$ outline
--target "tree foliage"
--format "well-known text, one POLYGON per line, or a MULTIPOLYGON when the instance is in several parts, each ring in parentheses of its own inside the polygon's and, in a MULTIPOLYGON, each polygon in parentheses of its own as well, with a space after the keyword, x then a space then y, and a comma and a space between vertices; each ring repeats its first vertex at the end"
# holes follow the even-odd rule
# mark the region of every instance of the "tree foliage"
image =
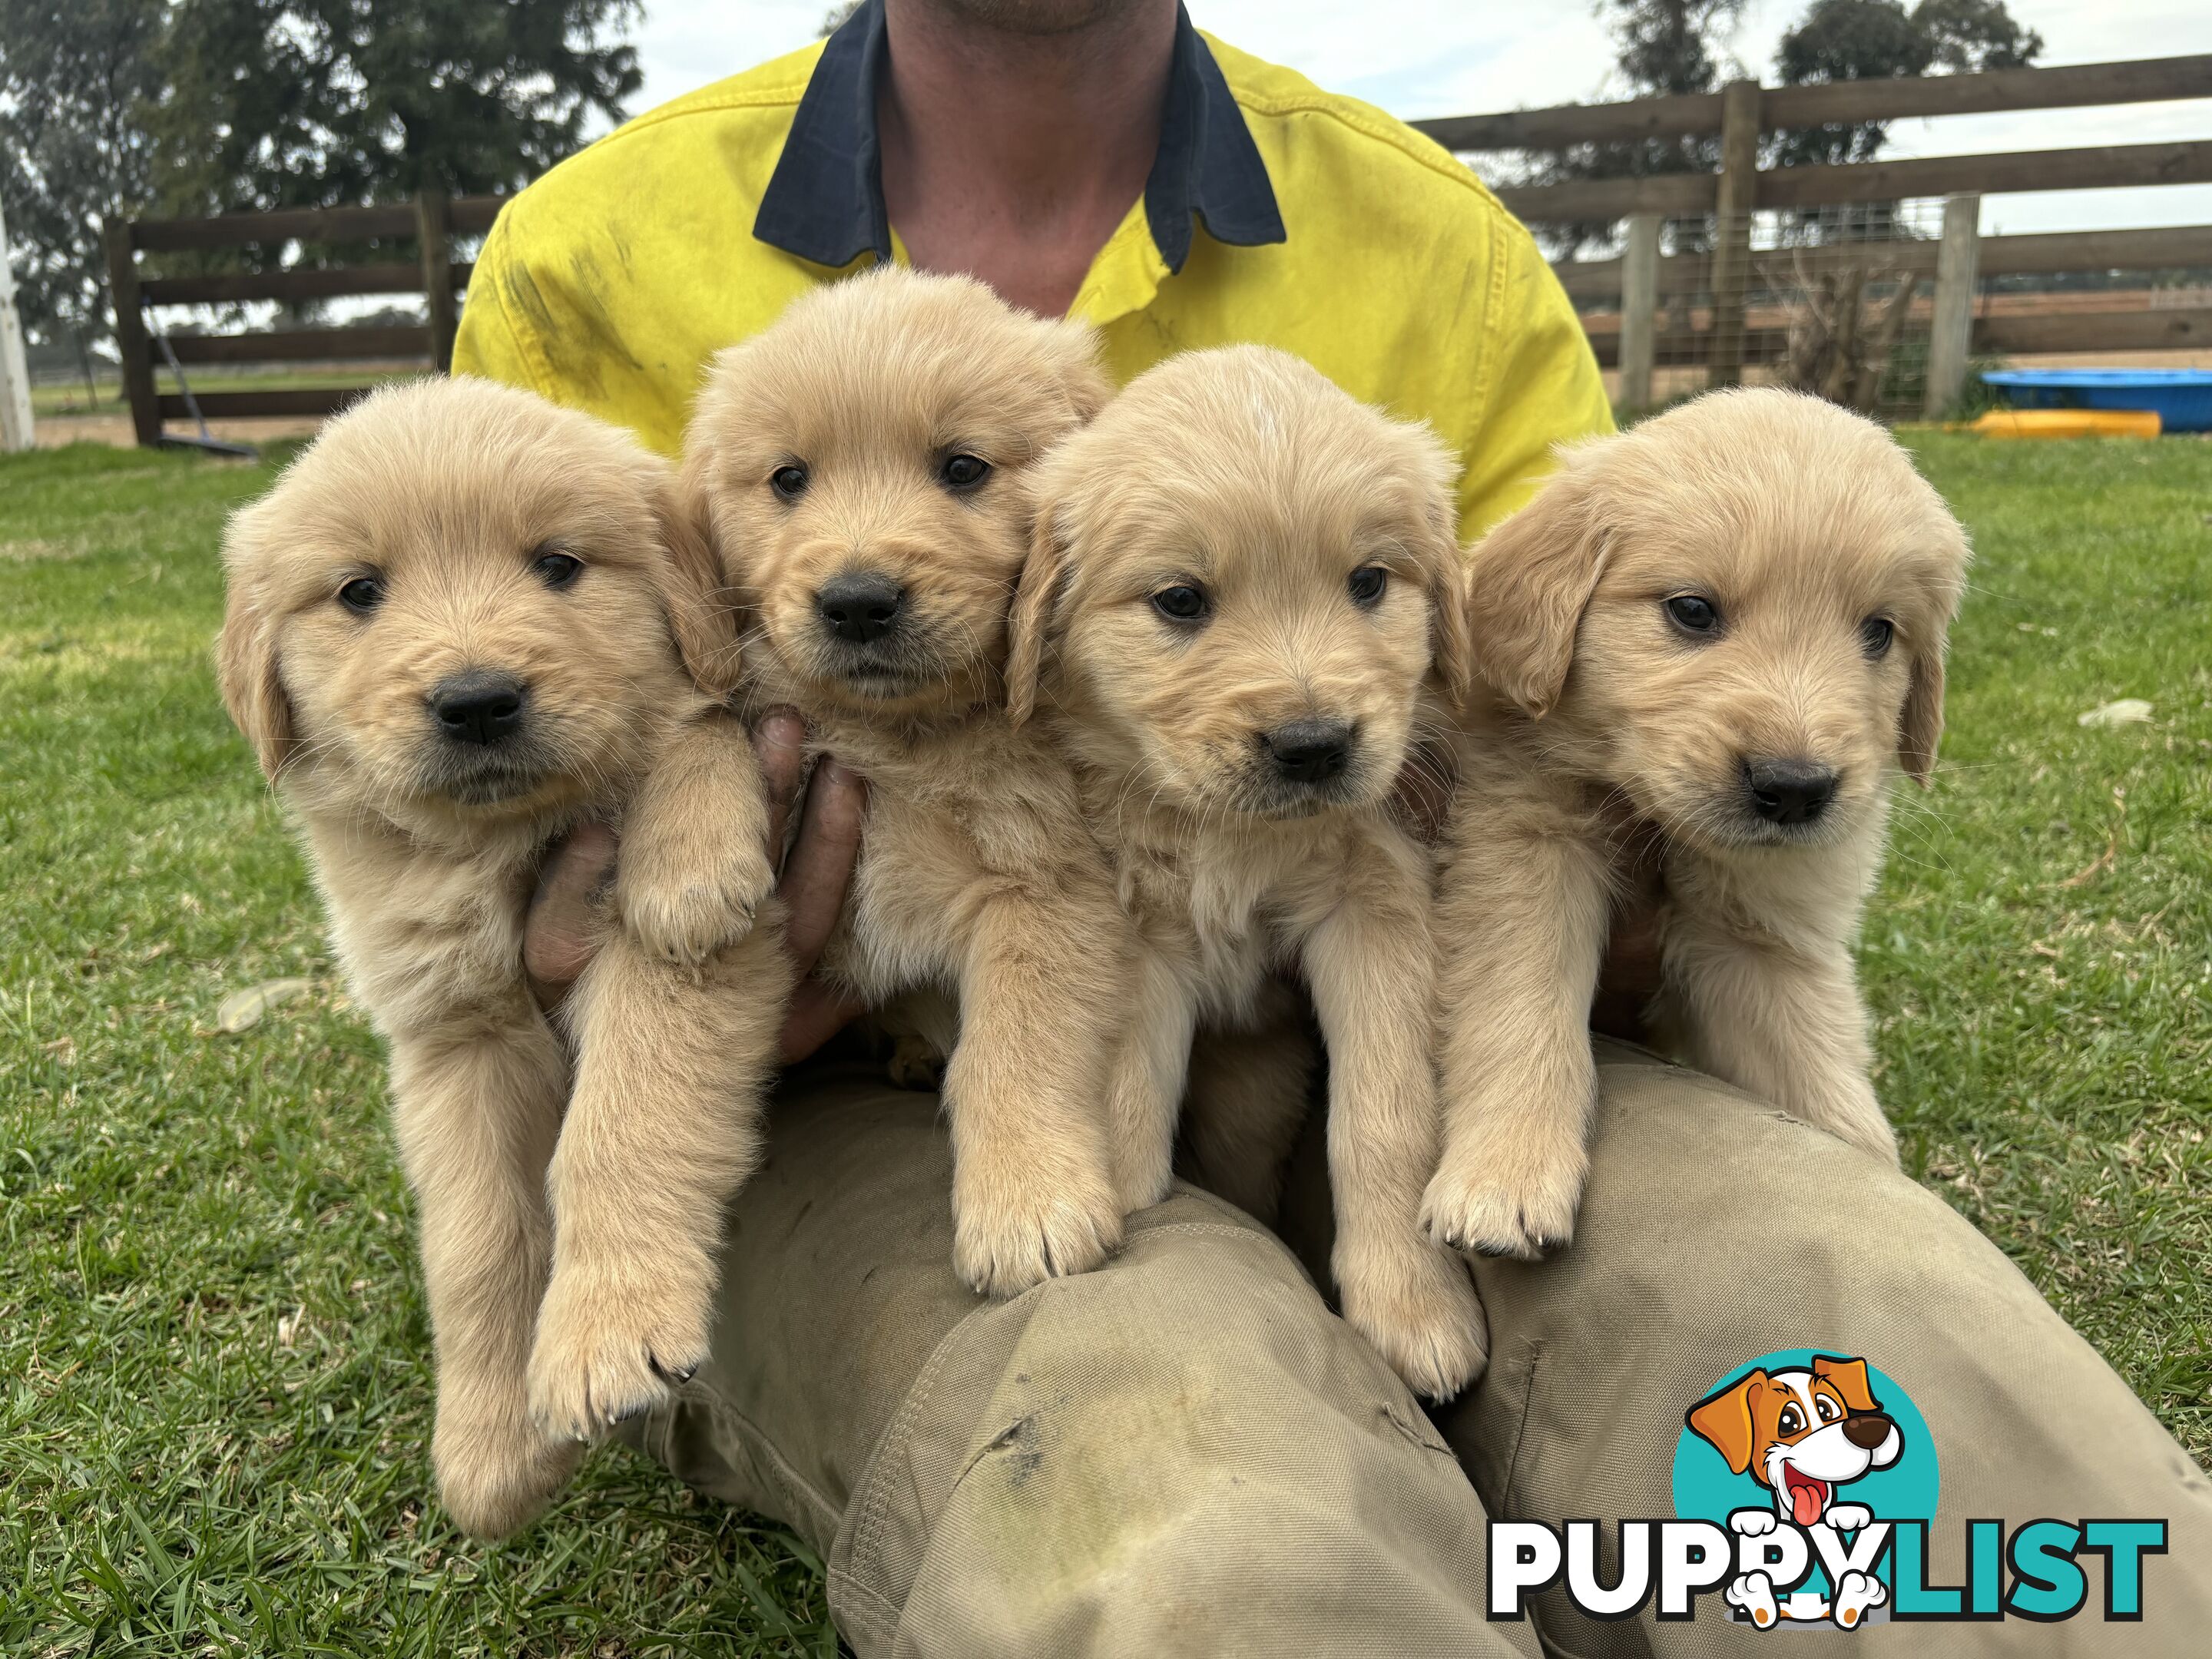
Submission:
POLYGON ((167 88, 149 121, 163 156, 155 183, 165 210, 213 212, 395 200, 428 185, 462 193, 516 188, 578 147, 594 114, 617 120, 641 82, 635 50, 619 37, 640 13, 640 0, 179 0, 159 52, 167 88))
MULTIPOLYGON (((2003 0, 1925 0, 1908 13, 1902 0, 1816 0, 1796 28, 1782 37, 1776 64, 1783 83, 1795 85, 2021 67, 2032 64, 2043 50, 2043 37, 2014 21, 2003 0)), ((1864 123, 1807 129, 1778 135, 1771 149, 1770 164, 1784 166, 1867 161, 1877 155, 1887 141, 1887 124, 1864 123)))
MULTIPOLYGON (((1902 0, 1815 0, 1782 40, 1774 68, 1782 85, 2008 68, 2032 64, 2043 50, 2043 38, 2013 18, 2004 0, 1923 0, 1909 10, 1902 0)), ((1712 93, 1736 70, 1724 61, 1722 40, 1743 15, 1744 0, 1594 0, 1597 12, 1613 26, 1619 76, 1629 97, 1712 93)), ((1534 159, 1522 180, 1530 184, 1712 172, 1719 166, 1719 136, 1700 134, 1577 146, 1534 159)), ((1866 123, 1789 131, 1769 136, 1763 147, 1765 166, 1868 161, 1887 141, 1887 124, 1866 123)), ((1612 236, 1612 222, 1542 226, 1553 250, 1566 256, 1612 236)), ((1710 228, 1693 219, 1670 226, 1670 239, 1679 250, 1704 246, 1710 228)))
POLYGON ((37 337, 106 332, 100 222, 151 211, 183 215, 401 200, 424 185, 464 193, 515 189, 579 146, 595 119, 619 120, 642 78, 625 34, 641 14, 641 0, 0 0, 0 176, 25 321, 37 337))
POLYGON ((163 24, 164 0, 0 0, 0 204, 3 204, 19 307, 25 326, 37 339, 74 337, 80 347, 103 331, 105 276, 97 226, 109 216, 137 211, 148 198, 152 169, 151 143, 140 116, 160 85, 149 53, 163 24))

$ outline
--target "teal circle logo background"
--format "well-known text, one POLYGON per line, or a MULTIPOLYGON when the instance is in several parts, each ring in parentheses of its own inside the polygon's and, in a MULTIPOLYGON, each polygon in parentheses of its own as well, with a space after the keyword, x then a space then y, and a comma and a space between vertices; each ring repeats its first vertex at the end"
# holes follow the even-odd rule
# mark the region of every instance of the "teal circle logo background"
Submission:
MULTIPOLYGON (((1935 1520, 1940 1489, 1938 1459, 1927 1424, 1900 1384, 1868 1361, 1869 1384, 1881 1409, 1898 1425, 1903 1444, 1897 1462, 1836 1489, 1832 1502, 1864 1504, 1877 1521, 1935 1520)), ((1717 1449, 1687 1427, 1686 1421, 1676 1447, 1672 1479, 1674 1509, 1680 1518, 1709 1520, 1725 1528, 1732 1511, 1753 1507, 1773 1510, 1773 1492, 1753 1474, 1735 1474, 1717 1449)), ((1753 1370, 1809 1370, 1814 1357, 1849 1358, 1844 1350, 1802 1348, 1774 1352, 1747 1362, 1725 1373, 1693 1400, 1684 1401, 1685 1413, 1699 1401, 1734 1384, 1753 1370)), ((1891 1576, 1887 1553, 1880 1575, 1887 1583, 1891 1576)), ((1808 1584, 1826 1584, 1816 1565, 1808 1584)))

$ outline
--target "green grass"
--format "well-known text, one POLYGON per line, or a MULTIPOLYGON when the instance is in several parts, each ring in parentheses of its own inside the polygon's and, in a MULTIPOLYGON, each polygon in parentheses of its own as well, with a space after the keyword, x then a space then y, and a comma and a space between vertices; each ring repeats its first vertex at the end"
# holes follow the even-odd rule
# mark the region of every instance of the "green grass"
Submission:
MULTIPOLYGON (((205 653, 220 608, 213 552, 222 513, 265 484, 269 468, 82 447, 0 460, 0 1652, 781 1653, 830 1650, 817 1565, 781 1530, 696 1498, 627 1453, 602 1454, 547 1524, 501 1549, 467 1543, 428 1500, 427 1338, 403 1188, 384 1128, 378 1049, 336 982, 302 866, 215 696, 205 653), (295 973, 319 988, 237 1037, 209 1029, 227 992, 295 973)), ((2212 1458, 2212 1162, 2211 854, 2204 832, 2212 684, 2203 644, 2212 593, 2212 443, 2008 446, 1931 433, 1912 440, 1977 536, 1976 583, 1956 638, 1946 763, 1934 789, 1905 803, 1863 953, 1887 1099, 1913 1171, 1998 1240, 2201 1460, 2212 1458), (2157 704, 2149 726, 2085 731, 2079 712, 2125 695, 2157 704)))
POLYGON ((775 1654, 833 1652, 817 1563, 786 1532, 691 1495, 635 1455, 602 1454, 548 1522, 513 1547, 485 1548, 459 1537, 429 1498, 428 1334, 409 1234, 410 1204, 385 1131, 379 1048, 335 982, 311 890, 274 806, 216 703, 207 653, 221 599, 214 552, 223 513, 266 484, 269 468, 78 446, 0 463, 0 1654, 775 1654), (293 973, 313 977, 319 992, 239 1037, 210 1033, 216 1005, 228 990, 293 973))

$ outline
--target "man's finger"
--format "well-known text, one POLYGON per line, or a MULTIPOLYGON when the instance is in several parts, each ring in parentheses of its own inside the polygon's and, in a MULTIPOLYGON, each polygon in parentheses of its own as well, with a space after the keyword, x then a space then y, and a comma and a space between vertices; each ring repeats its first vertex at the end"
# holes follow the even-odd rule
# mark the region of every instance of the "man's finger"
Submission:
POLYGON ((788 911, 786 942, 802 976, 810 974, 839 918, 860 843, 866 808, 866 781, 830 757, 822 758, 808 786, 800 828, 778 890, 788 911))
POLYGON ((787 708, 769 710, 755 731, 752 739, 769 810, 768 857, 772 866, 781 864, 788 814, 804 778, 806 727, 801 716, 787 708))
POLYGON ((526 920, 524 963, 534 997, 548 1012, 557 1006, 594 954, 598 935, 597 911, 615 866, 617 841, 612 830, 599 822, 583 823, 548 854, 526 920))
POLYGON ((811 977, 799 981, 789 1004, 781 1040, 781 1060, 783 1065, 795 1064, 811 1056, 854 1018, 865 1011, 865 1003, 824 981, 811 977))

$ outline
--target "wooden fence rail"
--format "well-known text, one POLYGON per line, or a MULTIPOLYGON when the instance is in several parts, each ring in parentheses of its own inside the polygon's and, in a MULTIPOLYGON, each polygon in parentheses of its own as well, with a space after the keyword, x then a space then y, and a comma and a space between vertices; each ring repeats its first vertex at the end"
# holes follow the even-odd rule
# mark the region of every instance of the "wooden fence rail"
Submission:
POLYGON ((285 210, 189 219, 117 222, 103 228, 125 398, 140 445, 162 443, 164 422, 198 414, 208 417, 322 416, 338 410, 371 388, 365 384, 337 387, 162 392, 157 384, 156 357, 181 365, 421 360, 426 368, 448 368, 458 319, 457 296, 465 290, 474 266, 450 259, 451 239, 487 232, 504 198, 492 196, 456 198, 426 190, 408 204, 285 210), (147 325, 146 306, 304 301, 401 294, 424 295, 427 320, 422 325, 266 331, 227 335, 154 335, 147 325), (138 254, 257 246, 273 255, 288 241, 353 243, 412 240, 418 248, 417 260, 349 267, 141 278, 138 254))
MULTIPOLYGON (((1653 261, 1657 292, 1678 294, 1692 284, 1711 296, 1709 337, 1698 346, 1713 384, 1732 382, 1759 345, 1746 331, 1743 301, 1755 278, 1751 234, 1756 212, 2021 191, 2212 182, 2212 139, 1760 169, 1757 143, 1763 133, 1910 118, 2212 98, 2212 54, 2147 60, 1773 88, 1737 81, 1717 93, 1427 120, 1414 125, 1453 151, 1562 150, 1577 145, 1719 134, 1718 172, 1589 179, 1499 189, 1500 200, 1525 221, 1571 222, 1711 216, 1713 251, 1694 263, 1653 261)), ((2112 269, 2130 264, 2142 248, 2059 245, 2055 239, 2004 239, 2020 246, 1984 247, 1979 271, 2097 268, 2086 264, 2029 264, 2114 254, 2112 269)), ((1649 392, 1640 312, 1651 294, 1626 295, 1623 307, 1640 318, 1630 330, 1624 397, 1649 392)), ((1950 376, 1962 298, 1951 292, 1939 376, 1930 380, 1931 404, 1950 376)), ((2114 349, 2153 330, 2118 321, 2078 337, 2088 349, 2114 349)), ((1583 298, 1626 274, 1620 261, 1567 276, 1583 298)), ((2172 264, 2197 263, 2195 246, 2172 264)), ((1924 257, 1933 269, 1937 244, 1929 242, 1924 257)))
MULTIPOLYGON (((1962 199, 1995 192, 2212 182, 2212 139, 1768 169, 1757 166, 1760 134, 1834 124, 2212 97, 2212 54, 2136 61, 1772 88, 1741 81, 1714 94, 1425 120, 1413 125, 1455 152, 1557 149, 1585 143, 1720 134, 1719 171, 1504 188, 1498 195, 1521 217, 1539 222, 1628 220, 1630 258, 1562 264, 1561 277, 1577 301, 1618 300, 1618 318, 1585 319, 1601 359, 1623 358, 1623 401, 1648 400, 1660 300, 1703 295, 1705 321, 1692 338, 1666 338, 1669 360, 1701 362, 1717 385, 1784 349, 1787 331, 1758 296, 1789 251, 1755 254, 1750 240, 1756 212, 1948 197, 1944 241, 1882 243, 1878 258, 1887 272, 1936 278, 1934 334, 1942 343, 1927 395, 1934 408, 1969 349, 2027 352, 2212 345, 2212 308, 1973 315, 1978 279, 2016 273, 2166 269, 2212 265, 2212 227, 1966 239, 1962 199), (1660 258, 1659 221, 1710 215, 1712 252, 1660 258)), ((422 193, 410 203, 113 224, 106 228, 106 252, 126 395, 140 443, 161 442, 162 422, 188 414, 187 398, 156 386, 157 353, 184 365, 416 359, 445 369, 472 265, 451 261, 450 240, 488 231, 503 199, 422 193), (147 328, 146 306, 287 301, 404 293, 426 296, 422 325, 156 337, 147 328), (418 258, 336 269, 140 277, 138 254, 306 242, 413 240, 418 258)), ((368 388, 202 392, 197 407, 208 416, 323 415, 342 407, 368 388)), ((1867 255, 1838 246, 1803 250, 1808 262, 1867 255)))
MULTIPOLYGON (((1979 276, 2135 270, 2149 271, 2212 267, 2212 226, 2136 230, 2052 233, 1989 237, 1979 240, 1979 276)), ((1562 261, 1553 267, 1570 295, 1578 301, 1618 300, 1624 289, 1624 266, 1620 258, 1562 261)), ((1711 261, 1705 254, 1682 254, 1658 259, 1655 289, 1662 297, 1710 291, 1711 261)), ((1930 240, 1884 243, 1881 257, 1887 269, 1928 276, 1935 273, 1938 244, 1930 240)), ((1856 244, 1797 249, 1814 268, 1825 260, 1864 256, 1866 250, 1856 244)), ((1753 255, 1755 264, 1788 264, 1793 250, 1753 255)))
MULTIPOLYGON (((1759 128, 1766 131, 1905 118, 2185 100, 2212 96, 2212 54, 1939 76, 1903 77, 1762 89, 1759 128)), ((1580 144, 1718 133, 1723 124, 1724 94, 1715 93, 1422 120, 1411 125, 1457 154, 1520 149, 1557 149, 1580 144)))

